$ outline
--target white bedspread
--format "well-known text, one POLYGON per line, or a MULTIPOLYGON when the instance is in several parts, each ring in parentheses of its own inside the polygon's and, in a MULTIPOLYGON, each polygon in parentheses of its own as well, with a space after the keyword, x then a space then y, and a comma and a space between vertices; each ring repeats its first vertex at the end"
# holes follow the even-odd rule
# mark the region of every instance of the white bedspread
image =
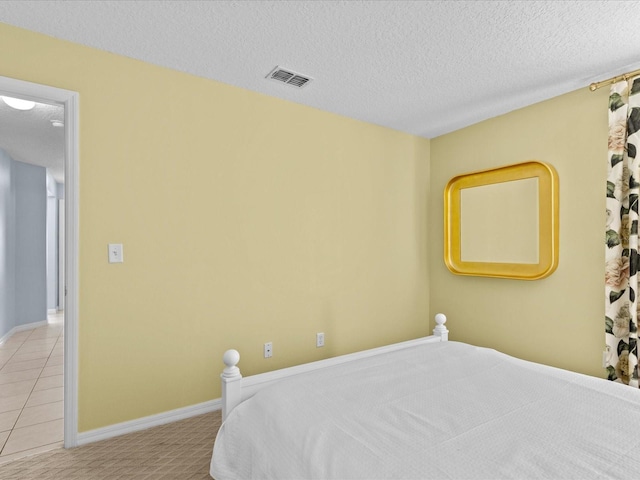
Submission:
POLYGON ((213 451, 211 474, 217 480, 261 478, 280 479, 569 479, 640 478, 640 391, 626 386, 516 359, 495 351, 455 342, 444 342, 426 345, 362 360, 285 380, 258 393, 238 406, 220 428, 213 451))

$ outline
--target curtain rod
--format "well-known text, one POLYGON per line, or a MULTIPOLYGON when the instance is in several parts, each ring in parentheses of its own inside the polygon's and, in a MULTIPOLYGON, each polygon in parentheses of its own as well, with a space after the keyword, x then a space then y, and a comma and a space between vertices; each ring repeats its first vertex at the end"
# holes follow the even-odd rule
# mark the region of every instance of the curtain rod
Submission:
POLYGON ((619 75, 603 81, 591 83, 589 87, 590 91, 594 91, 604 86, 612 84, 623 80, 627 80, 632 77, 640 74, 640 69, 619 75))

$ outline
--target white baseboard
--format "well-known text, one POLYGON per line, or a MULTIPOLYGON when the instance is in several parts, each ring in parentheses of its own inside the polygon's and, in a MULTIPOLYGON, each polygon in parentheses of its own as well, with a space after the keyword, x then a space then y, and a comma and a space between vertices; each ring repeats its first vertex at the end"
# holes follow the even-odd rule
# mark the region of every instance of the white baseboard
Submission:
POLYGON ((14 327, 6 334, 0 338, 0 345, 7 341, 13 335, 21 331, 29 330, 44 326, 48 324, 46 320, 38 322, 33 322, 28 324, 20 325, 14 327))
POLYGON ((215 399, 210 401, 157 414, 113 425, 84 432, 79 432, 77 436, 77 444, 78 446, 134 432, 200 415, 221 409, 221 399, 215 399))
POLYGON ((58 310, 55 308, 51 309, 48 309, 47 312, 48 315, 52 315, 56 314, 58 310))

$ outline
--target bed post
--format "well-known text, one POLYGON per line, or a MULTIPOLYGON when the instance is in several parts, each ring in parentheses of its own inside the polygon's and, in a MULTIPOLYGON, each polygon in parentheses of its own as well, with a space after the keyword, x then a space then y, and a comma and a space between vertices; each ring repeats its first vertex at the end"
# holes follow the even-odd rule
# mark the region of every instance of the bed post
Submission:
POLYGON ((445 315, 441 313, 435 315, 436 326, 433 331, 434 336, 440 336, 441 341, 448 341, 448 335, 449 331, 445 326, 447 319, 445 315))
POLYGON ((223 361, 226 366, 221 375, 222 396, 221 400, 222 404, 222 420, 224 421, 228 415, 241 400, 241 382, 242 376, 238 367, 236 366, 240 359, 239 351, 231 349, 226 351, 223 356, 223 361))

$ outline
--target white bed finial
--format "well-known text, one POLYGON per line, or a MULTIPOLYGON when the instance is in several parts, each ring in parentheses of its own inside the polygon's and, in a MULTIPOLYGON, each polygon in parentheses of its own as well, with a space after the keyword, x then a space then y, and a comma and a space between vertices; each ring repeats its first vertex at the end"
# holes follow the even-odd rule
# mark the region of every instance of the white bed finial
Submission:
POLYGON ((240 359, 240 355, 237 350, 229 349, 223 355, 223 361, 226 366, 221 375, 222 401, 222 419, 225 420, 228 414, 241 400, 241 385, 240 381, 242 377, 240 369, 236 366, 240 359))
POLYGON ((236 366, 240 359, 240 355, 238 351, 233 349, 230 349, 225 352, 223 356, 223 362, 226 366, 222 374, 224 377, 231 378, 237 376, 240 372, 238 367, 236 366))
POLYGON ((433 331, 433 335, 440 336, 442 341, 448 341, 448 335, 449 331, 445 326, 447 319, 445 315, 441 313, 437 313, 435 317, 436 326, 433 331))

